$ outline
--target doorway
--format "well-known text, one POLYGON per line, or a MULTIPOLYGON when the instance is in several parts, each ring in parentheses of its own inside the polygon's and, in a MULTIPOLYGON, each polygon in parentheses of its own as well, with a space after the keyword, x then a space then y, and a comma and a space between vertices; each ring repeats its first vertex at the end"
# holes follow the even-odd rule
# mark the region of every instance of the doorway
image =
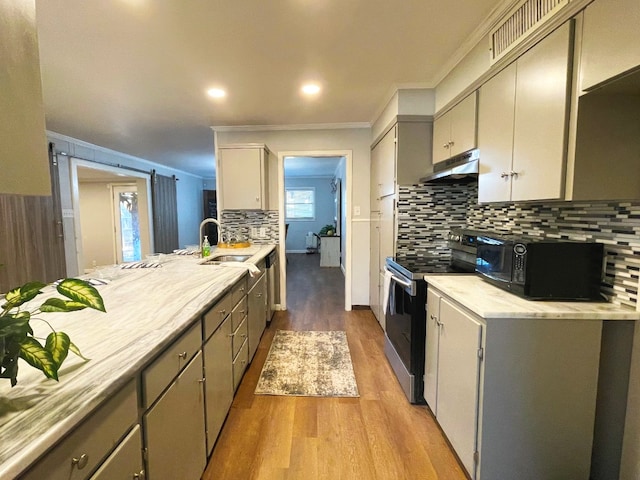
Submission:
POLYGON ((66 250, 75 252, 75 263, 68 262, 67 269, 69 276, 78 275, 102 265, 110 265, 139 260, 152 251, 153 238, 150 202, 151 196, 150 174, 96 163, 71 157, 69 163, 73 224, 73 232, 65 232, 66 250))
MULTIPOLYGON (((351 310, 350 220, 350 212, 347 206, 350 182, 351 162, 351 151, 296 151, 294 152, 279 152, 279 214, 281 269, 281 277, 286 280, 286 252, 299 253, 313 252, 318 246, 322 256, 322 245, 317 244, 322 241, 317 236, 330 230, 335 233, 334 238, 326 240, 327 253, 330 242, 336 259, 327 264, 341 269, 344 280, 344 307, 347 311, 351 310), (309 203, 314 203, 313 208, 309 208, 309 203)), ((281 305, 286 309, 286 292, 282 292, 281 305)))
POLYGON ((140 232, 137 187, 134 183, 127 185, 112 185, 113 217, 115 229, 115 235, 114 237, 117 263, 131 262, 141 260, 140 232))

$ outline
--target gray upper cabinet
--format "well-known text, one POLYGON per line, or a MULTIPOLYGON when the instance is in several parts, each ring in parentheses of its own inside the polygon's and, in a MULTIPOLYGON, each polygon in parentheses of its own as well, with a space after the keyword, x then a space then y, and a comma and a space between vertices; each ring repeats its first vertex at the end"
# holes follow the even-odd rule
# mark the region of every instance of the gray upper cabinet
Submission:
POLYGON ((479 202, 540 200, 562 198, 564 193, 569 94, 570 52, 573 26, 568 21, 520 57, 516 61, 480 88, 478 139, 480 153, 479 202))
POLYGON ((433 164, 438 163, 460 154, 476 148, 477 102, 477 97, 476 92, 473 92, 447 112, 434 121, 433 134, 433 164))
POLYGON ((238 145, 222 146, 218 148, 217 172, 219 193, 218 200, 220 210, 269 210, 269 161, 270 151, 263 145, 255 145, 238 145))
POLYGON ((3 71, 11 74, 0 74, 0 162, 2 166, 2 175, 0 175, 0 193, 8 194, 51 196, 51 186, 45 129, 45 123, 35 16, 35 0, 3 0, 0 4, 0 56, 3 71))
POLYGON ((588 90, 618 75, 640 66, 640 2, 636 0, 596 0, 585 9, 584 16, 581 62, 581 79, 580 86, 582 91, 588 90))

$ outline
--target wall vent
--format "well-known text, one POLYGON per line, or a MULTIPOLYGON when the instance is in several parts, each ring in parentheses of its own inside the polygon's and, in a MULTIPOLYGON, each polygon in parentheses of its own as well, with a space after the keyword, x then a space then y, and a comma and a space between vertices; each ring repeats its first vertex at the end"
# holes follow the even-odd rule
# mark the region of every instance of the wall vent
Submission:
POLYGON ((524 0, 519 2, 510 12, 501 23, 492 30, 490 34, 491 48, 491 64, 493 64, 553 16, 555 13, 568 4, 570 0, 524 0))

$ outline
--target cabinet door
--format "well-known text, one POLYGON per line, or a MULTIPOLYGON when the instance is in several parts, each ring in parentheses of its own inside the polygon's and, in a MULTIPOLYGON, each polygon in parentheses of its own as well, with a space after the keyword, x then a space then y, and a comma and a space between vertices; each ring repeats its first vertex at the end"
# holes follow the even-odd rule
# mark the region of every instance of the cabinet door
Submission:
POLYGON ((479 350, 481 343, 482 327, 480 323, 443 298, 440 301, 440 327, 437 384, 437 418, 439 423, 464 466, 473 478, 474 474, 474 453, 476 449, 480 365, 479 350))
POLYGON ((205 380, 206 420, 207 451, 210 456, 233 399, 233 381, 231 335, 231 319, 228 317, 203 347, 205 380))
POLYGON ((613 77, 636 67, 640 66, 640 2, 636 0, 596 0, 587 7, 584 14, 581 63, 581 90, 586 90, 613 77))
POLYGON ((478 145, 480 152, 480 163, 478 183, 478 202, 484 202, 510 201, 511 196, 511 178, 509 174, 512 165, 513 147, 514 115, 516 79, 516 64, 513 63, 480 87, 479 100, 478 127, 478 145))
POLYGON ((250 291, 248 295, 248 335, 249 361, 254 357, 262 335, 266 326, 266 275, 263 274, 250 291))
POLYGON ((433 130, 433 163, 435 164, 447 160, 450 156, 450 144, 449 146, 451 131, 451 112, 448 112, 434 121, 433 130))
POLYGON ((206 466, 204 405, 202 378, 203 367, 202 360, 202 352, 198 353, 153 407, 143 415, 143 423, 146 434, 147 462, 149 478, 155 480, 170 479, 199 480, 206 466))
POLYGON ((438 371, 439 335, 440 299, 440 295, 430 289, 427 290, 427 308, 425 358, 424 397, 433 414, 437 416, 437 393, 438 371))
POLYGON ((377 310, 377 318, 382 328, 386 333, 386 312, 383 308, 383 299, 385 294, 384 287, 384 274, 379 272, 378 277, 378 296, 379 300, 376 306, 377 310))
POLYGON ((382 197, 395 194, 396 164, 396 137, 397 125, 388 131, 379 143, 375 146, 374 150, 376 158, 378 182, 378 197, 382 197))
POLYGON ((222 209, 265 209, 265 197, 263 189, 264 184, 263 159, 263 150, 256 148, 246 148, 228 149, 219 149, 220 158, 218 164, 222 194, 220 200, 222 209))
POLYGON ((566 144, 569 83, 569 61, 570 41, 573 29, 572 22, 567 22, 547 37, 517 60, 517 75, 514 141, 512 189, 512 201, 557 199, 562 197, 564 188, 564 164, 566 156, 566 144))
POLYGON ((379 264, 380 268, 384 268, 386 258, 395 254, 395 196, 388 196, 381 199, 380 203, 381 207, 380 217, 379 242, 379 264))
POLYGON ((115 450, 92 476, 90 480, 140 479, 144 479, 144 472, 142 460, 142 444, 140 428, 137 424, 133 429, 118 446, 115 450))
POLYGON ((380 277, 379 239, 379 215, 373 215, 370 224, 370 265, 369 278, 370 282, 369 287, 370 307, 376 318, 380 323, 379 312, 381 300, 379 279, 380 277))
POLYGON ((477 102, 477 97, 476 92, 473 92, 453 108, 450 113, 451 135, 450 141, 449 156, 452 157, 475 148, 476 148, 477 102))

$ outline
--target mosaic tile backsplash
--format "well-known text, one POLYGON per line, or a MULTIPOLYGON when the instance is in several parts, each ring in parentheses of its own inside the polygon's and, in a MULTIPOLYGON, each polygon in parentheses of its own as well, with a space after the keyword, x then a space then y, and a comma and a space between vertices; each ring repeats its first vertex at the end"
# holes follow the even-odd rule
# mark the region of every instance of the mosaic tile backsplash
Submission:
POLYGON ((529 235, 548 238, 596 242, 604 244, 606 262, 601 291, 611 302, 636 308, 640 273, 640 202, 566 202, 477 204, 477 182, 465 184, 431 185, 423 184, 400 187, 398 205, 398 253, 422 255, 427 253, 447 256, 446 235, 450 228, 462 226, 479 229, 529 235))
POLYGON ((240 210, 223 210, 221 217, 221 222, 224 228, 232 229, 255 244, 270 244, 279 242, 278 217, 278 211, 240 210), (258 230, 263 226, 266 230, 266 234, 263 238, 258 235, 252 235, 252 230, 254 226, 258 230))

